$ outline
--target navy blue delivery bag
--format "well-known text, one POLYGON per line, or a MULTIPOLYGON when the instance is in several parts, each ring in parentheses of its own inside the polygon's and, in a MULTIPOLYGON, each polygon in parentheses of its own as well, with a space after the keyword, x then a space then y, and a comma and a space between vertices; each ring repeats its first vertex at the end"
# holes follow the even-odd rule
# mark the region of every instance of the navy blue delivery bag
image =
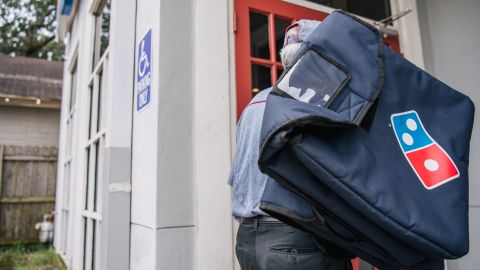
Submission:
POLYGON ((443 260, 459 258, 468 252, 468 180, 469 146, 473 123, 474 105, 468 97, 456 91, 417 67, 383 44, 382 36, 375 28, 342 11, 335 11, 324 20, 305 41, 274 87, 267 100, 262 127, 259 168, 273 179, 268 181, 262 199, 261 209, 284 222, 314 233, 319 241, 335 250, 360 257, 382 269, 443 269, 443 260))

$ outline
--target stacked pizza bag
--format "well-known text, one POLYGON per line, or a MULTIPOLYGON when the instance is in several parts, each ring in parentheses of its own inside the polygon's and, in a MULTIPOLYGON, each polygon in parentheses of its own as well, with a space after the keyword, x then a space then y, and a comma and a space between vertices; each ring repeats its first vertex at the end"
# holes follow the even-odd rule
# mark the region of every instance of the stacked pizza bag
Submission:
POLYGON ((454 90, 406 60, 383 44, 382 38, 375 28, 342 11, 335 11, 320 24, 304 43, 273 89, 267 100, 262 129, 259 168, 271 177, 262 198, 261 209, 280 220, 313 233, 331 255, 357 256, 382 269, 444 269, 443 260, 459 258, 468 252, 468 178, 469 144, 473 124, 474 106, 468 97, 454 90))

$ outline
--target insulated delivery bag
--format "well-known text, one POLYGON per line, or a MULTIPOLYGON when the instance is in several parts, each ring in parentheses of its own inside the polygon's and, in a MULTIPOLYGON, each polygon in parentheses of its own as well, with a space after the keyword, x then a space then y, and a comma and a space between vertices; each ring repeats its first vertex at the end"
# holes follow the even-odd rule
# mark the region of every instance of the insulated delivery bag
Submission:
POLYGON ((259 170, 273 178, 268 181, 262 198, 261 209, 284 222, 314 233, 318 239, 343 252, 357 256, 382 269, 443 269, 443 260, 459 258, 468 252, 468 180, 469 146, 474 114, 474 106, 470 99, 436 79, 384 45, 380 33, 372 26, 342 11, 334 11, 317 27, 302 45, 268 96, 262 125, 259 170))

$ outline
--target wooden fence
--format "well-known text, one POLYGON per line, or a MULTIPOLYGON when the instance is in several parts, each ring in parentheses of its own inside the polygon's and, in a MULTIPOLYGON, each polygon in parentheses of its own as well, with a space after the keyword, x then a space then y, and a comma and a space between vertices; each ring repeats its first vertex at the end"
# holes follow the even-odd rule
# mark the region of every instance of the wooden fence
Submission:
POLYGON ((34 224, 41 221, 44 215, 55 209, 55 193, 57 162, 57 147, 18 146, 8 145, 0 145, 0 245, 14 243, 20 241, 29 243, 34 242, 38 242, 38 232, 34 228, 34 224))

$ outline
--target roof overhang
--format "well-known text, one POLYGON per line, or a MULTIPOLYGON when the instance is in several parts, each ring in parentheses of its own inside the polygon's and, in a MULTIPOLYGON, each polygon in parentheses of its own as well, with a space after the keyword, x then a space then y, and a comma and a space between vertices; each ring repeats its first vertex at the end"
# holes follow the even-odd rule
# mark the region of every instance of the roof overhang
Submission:
POLYGON ((58 0, 59 7, 60 11, 60 14, 66 16, 70 15, 73 6, 74 0, 58 0))
POLYGON ((80 0, 57 0, 57 36, 60 41, 62 41, 67 33, 70 32, 73 21, 77 11, 80 0))

